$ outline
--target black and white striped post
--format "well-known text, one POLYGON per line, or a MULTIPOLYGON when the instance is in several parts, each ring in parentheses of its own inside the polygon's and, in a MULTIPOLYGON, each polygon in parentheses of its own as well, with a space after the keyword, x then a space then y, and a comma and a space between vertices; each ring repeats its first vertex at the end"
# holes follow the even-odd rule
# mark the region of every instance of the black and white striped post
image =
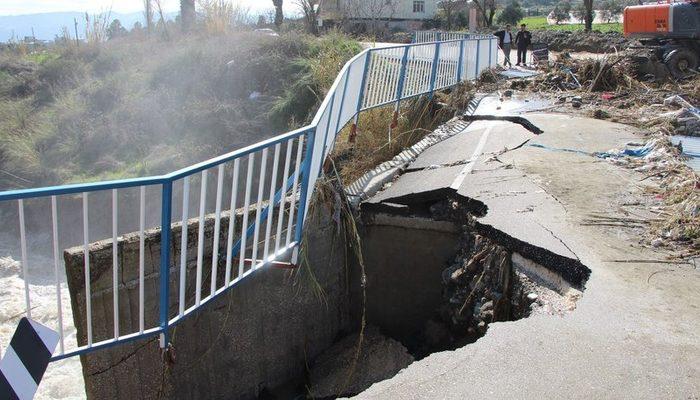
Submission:
POLYGON ((22 318, 0 363, 0 399, 25 400, 32 399, 36 393, 39 384, 47 368, 53 353, 59 341, 59 335, 52 330, 36 322, 26 318, 22 318))

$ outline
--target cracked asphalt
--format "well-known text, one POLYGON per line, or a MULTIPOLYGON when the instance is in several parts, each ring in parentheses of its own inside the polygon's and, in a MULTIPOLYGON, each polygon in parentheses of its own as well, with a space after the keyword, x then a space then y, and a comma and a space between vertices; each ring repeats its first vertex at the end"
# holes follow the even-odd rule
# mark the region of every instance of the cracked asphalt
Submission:
POLYGON ((478 222, 534 247, 545 249, 563 259, 577 259, 593 271, 575 311, 564 317, 539 315, 519 321, 492 323, 486 335, 477 342, 454 351, 440 352, 414 363, 393 378, 375 384, 356 398, 377 399, 465 399, 469 398, 520 399, 700 399, 700 271, 688 264, 654 262, 672 254, 642 246, 638 227, 586 224, 592 214, 616 217, 653 218, 653 211, 628 200, 645 196, 643 176, 586 154, 621 147, 627 142, 641 140, 635 128, 609 122, 552 113, 527 112, 529 107, 518 100, 501 104, 493 97, 481 103, 478 113, 521 114, 545 132, 537 137, 518 125, 504 122, 476 121, 459 134, 427 149, 394 184, 367 201, 376 203, 388 199, 449 187, 488 206, 488 212, 478 222), (572 149, 581 153, 547 149, 572 149))

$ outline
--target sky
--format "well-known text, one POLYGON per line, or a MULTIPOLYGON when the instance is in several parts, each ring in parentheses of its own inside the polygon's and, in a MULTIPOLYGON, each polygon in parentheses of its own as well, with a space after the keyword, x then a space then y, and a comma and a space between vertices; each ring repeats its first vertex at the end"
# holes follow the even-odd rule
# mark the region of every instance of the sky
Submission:
MULTIPOLYGON (((125 13, 137 12, 143 9, 143 0, 0 0, 0 15, 16 15, 55 12, 66 12, 70 11, 91 12, 91 13, 105 11, 110 9, 114 12, 125 13)), ((252 12, 272 8, 272 0, 235 0, 233 1, 250 8, 252 12)), ((165 11, 175 11, 179 9, 180 0, 160 0, 165 11)), ((286 1, 285 10, 294 11, 290 1, 286 1)))

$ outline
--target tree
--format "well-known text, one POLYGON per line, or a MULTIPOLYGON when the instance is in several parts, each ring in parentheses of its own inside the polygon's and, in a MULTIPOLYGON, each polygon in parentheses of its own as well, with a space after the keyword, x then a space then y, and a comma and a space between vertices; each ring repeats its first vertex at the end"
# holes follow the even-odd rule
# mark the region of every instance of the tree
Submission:
POLYGON ((144 14, 146 26, 147 31, 150 33, 152 29, 153 25, 153 12, 152 1, 150 0, 143 0, 144 4, 144 14))
POLYGON ((622 3, 618 0, 607 0, 603 3, 601 13, 602 13, 602 17, 607 23, 611 23, 613 21, 618 20, 619 16, 623 13, 624 7, 622 3))
POLYGON ((496 0, 473 0, 473 2, 477 8, 482 17, 484 24, 489 27, 493 25, 493 20, 496 12, 497 6, 496 0))
POLYGON ((282 26, 284 18, 283 7, 283 0, 272 0, 273 4, 275 8, 275 14, 274 23, 278 31, 281 29, 281 24, 282 26))
POLYGON ((587 14, 586 6, 582 3, 578 3, 572 10, 572 14, 575 20, 582 24, 584 24, 586 20, 586 12, 587 14))
POLYGON ((522 9, 517 1, 514 1, 506 7, 498 17, 498 22, 501 24, 505 24, 516 25, 519 21, 523 19, 524 14, 522 9))
POLYGON ((112 40, 126 35, 128 32, 122 25, 119 19, 114 19, 107 29, 106 35, 108 40, 112 40))
POLYGON ((195 0, 180 0, 180 7, 182 28, 185 32, 191 29, 196 19, 195 0))
POLYGON ((594 16, 593 5, 593 0, 583 0, 583 3, 585 11, 584 17, 585 27, 585 31, 589 33, 592 29, 592 25, 594 16))
POLYGON ((318 31, 317 16, 318 7, 317 0, 294 0, 295 4, 302 13, 307 32, 314 35, 318 35, 318 31))
POLYGON ((374 34, 387 27, 385 21, 392 18, 396 13, 399 0, 346 0, 341 11, 343 16, 347 20, 366 21, 368 31, 374 34))
POLYGON ((456 17, 457 19, 458 9, 460 5, 456 0, 444 0, 439 3, 439 10, 444 17, 445 23, 445 27, 448 31, 453 29, 453 25, 456 21, 455 22, 456 17))
POLYGON ((571 10, 571 4, 567 1, 563 1, 556 5, 551 15, 557 25, 562 22, 570 20, 571 14, 570 16, 571 10))

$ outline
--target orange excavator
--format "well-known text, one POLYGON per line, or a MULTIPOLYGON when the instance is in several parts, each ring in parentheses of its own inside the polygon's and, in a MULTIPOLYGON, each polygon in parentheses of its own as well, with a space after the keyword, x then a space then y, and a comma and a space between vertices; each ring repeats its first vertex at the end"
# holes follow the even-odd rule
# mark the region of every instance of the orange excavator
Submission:
POLYGON ((700 4, 698 0, 685 2, 672 2, 668 0, 668 3, 647 4, 625 7, 623 18, 624 35, 629 38, 639 39, 642 45, 651 53, 647 58, 647 67, 642 69, 658 77, 670 74, 677 79, 681 79, 697 72, 700 61, 700 4))

